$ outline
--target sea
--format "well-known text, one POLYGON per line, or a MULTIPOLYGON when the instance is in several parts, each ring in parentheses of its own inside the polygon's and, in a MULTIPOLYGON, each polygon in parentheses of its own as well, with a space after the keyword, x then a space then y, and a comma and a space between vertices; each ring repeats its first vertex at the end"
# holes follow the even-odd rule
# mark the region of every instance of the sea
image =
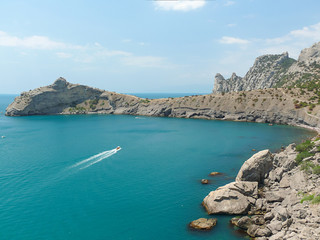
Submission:
MULTIPOLYGON (((201 204, 205 196, 211 191, 234 180, 243 162, 257 151, 265 149, 276 151, 293 142, 300 142, 314 134, 309 131, 298 127, 241 122, 116 115, 65 115, 10 117, 4 115, 5 109, 14 99, 15 95, 0 95, 0 137, 0 178, 0 239, 9 240, 128 240, 164 240, 176 239, 204 240, 208 239, 223 240, 246 239, 245 235, 233 228, 229 223, 231 216, 209 216, 201 204), (203 232, 191 230, 188 225, 191 221, 201 217, 214 217, 219 220, 213 230, 203 232), (222 172, 220 176, 210 177, 209 173, 215 171, 222 172), (200 179, 209 179, 209 184, 203 186, 200 179), (117 146, 123 148, 117 152, 117 146)), ((152 98, 181 96, 183 94, 143 94, 137 94, 137 96, 152 98)))

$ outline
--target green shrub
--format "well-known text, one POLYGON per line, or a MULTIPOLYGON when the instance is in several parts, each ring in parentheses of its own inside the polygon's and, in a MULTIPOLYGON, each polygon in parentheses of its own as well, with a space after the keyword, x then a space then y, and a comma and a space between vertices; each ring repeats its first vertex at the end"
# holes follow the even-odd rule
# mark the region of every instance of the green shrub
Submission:
POLYGON ((314 154, 307 151, 303 151, 305 152, 300 152, 297 156, 295 160, 297 164, 301 164, 302 160, 308 157, 313 156, 314 156, 314 154))
POLYGON ((306 140, 306 141, 296 146, 296 150, 301 153, 302 152, 308 151, 312 149, 314 145, 313 141, 312 143, 311 140, 306 140))
POLYGON ((300 202, 303 203, 305 201, 312 201, 314 199, 314 195, 312 194, 308 195, 306 195, 302 198, 300 202))
POLYGON ((320 195, 319 195, 315 197, 314 197, 311 203, 313 204, 317 204, 320 203, 320 195))
POLYGON ((300 167, 302 171, 304 171, 308 173, 311 173, 313 168, 315 167, 315 164, 309 161, 305 161, 301 163, 301 167, 300 167))
POLYGON ((313 174, 315 174, 320 175, 320 166, 318 165, 317 165, 313 167, 312 170, 313 174))

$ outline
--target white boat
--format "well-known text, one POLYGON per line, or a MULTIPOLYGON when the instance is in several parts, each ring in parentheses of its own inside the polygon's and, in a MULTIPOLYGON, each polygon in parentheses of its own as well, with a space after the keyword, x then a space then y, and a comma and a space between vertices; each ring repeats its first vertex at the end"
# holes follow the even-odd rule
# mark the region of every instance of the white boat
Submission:
MULTIPOLYGON (((1 138, 5 138, 5 136, 1 136, 1 138)), ((120 149, 121 149, 121 148, 120 147, 120 149)))
POLYGON ((122 150, 121 149, 121 147, 119 145, 116 149, 116 151, 122 150))

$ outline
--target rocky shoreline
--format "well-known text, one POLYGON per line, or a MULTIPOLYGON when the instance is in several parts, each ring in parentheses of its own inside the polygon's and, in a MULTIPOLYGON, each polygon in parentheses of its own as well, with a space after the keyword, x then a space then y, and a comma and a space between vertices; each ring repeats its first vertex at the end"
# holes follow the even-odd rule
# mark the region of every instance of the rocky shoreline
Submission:
POLYGON ((304 158, 297 164, 300 146, 291 143, 287 148, 278 153, 273 154, 266 150, 261 151, 255 154, 243 164, 234 182, 230 183, 211 192, 204 198, 203 204, 209 214, 219 214, 246 215, 233 218, 230 222, 244 231, 251 237, 261 240, 286 240, 311 239, 315 240, 320 239, 320 210, 319 206, 320 200, 320 171, 318 170, 320 161, 320 138, 313 138, 310 143, 308 152, 310 156, 304 158))

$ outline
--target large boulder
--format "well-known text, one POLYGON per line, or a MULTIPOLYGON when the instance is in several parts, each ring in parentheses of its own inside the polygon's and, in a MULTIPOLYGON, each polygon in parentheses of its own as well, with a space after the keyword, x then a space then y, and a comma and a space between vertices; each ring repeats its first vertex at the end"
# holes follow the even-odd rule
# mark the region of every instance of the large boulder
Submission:
POLYGON ((246 214, 250 208, 255 202, 257 198, 258 194, 258 182, 238 181, 240 182, 233 182, 226 185, 222 187, 220 187, 216 190, 209 193, 203 200, 203 204, 209 214, 246 214))
POLYGON ((236 181, 250 181, 254 182, 263 183, 266 174, 268 174, 273 167, 273 156, 269 150, 264 150, 255 154, 250 158, 243 164, 236 178, 236 181))
POLYGON ((200 218, 198 219, 193 221, 188 225, 192 228, 200 230, 209 230, 213 228, 216 224, 217 223, 217 219, 211 218, 213 219, 200 218))

